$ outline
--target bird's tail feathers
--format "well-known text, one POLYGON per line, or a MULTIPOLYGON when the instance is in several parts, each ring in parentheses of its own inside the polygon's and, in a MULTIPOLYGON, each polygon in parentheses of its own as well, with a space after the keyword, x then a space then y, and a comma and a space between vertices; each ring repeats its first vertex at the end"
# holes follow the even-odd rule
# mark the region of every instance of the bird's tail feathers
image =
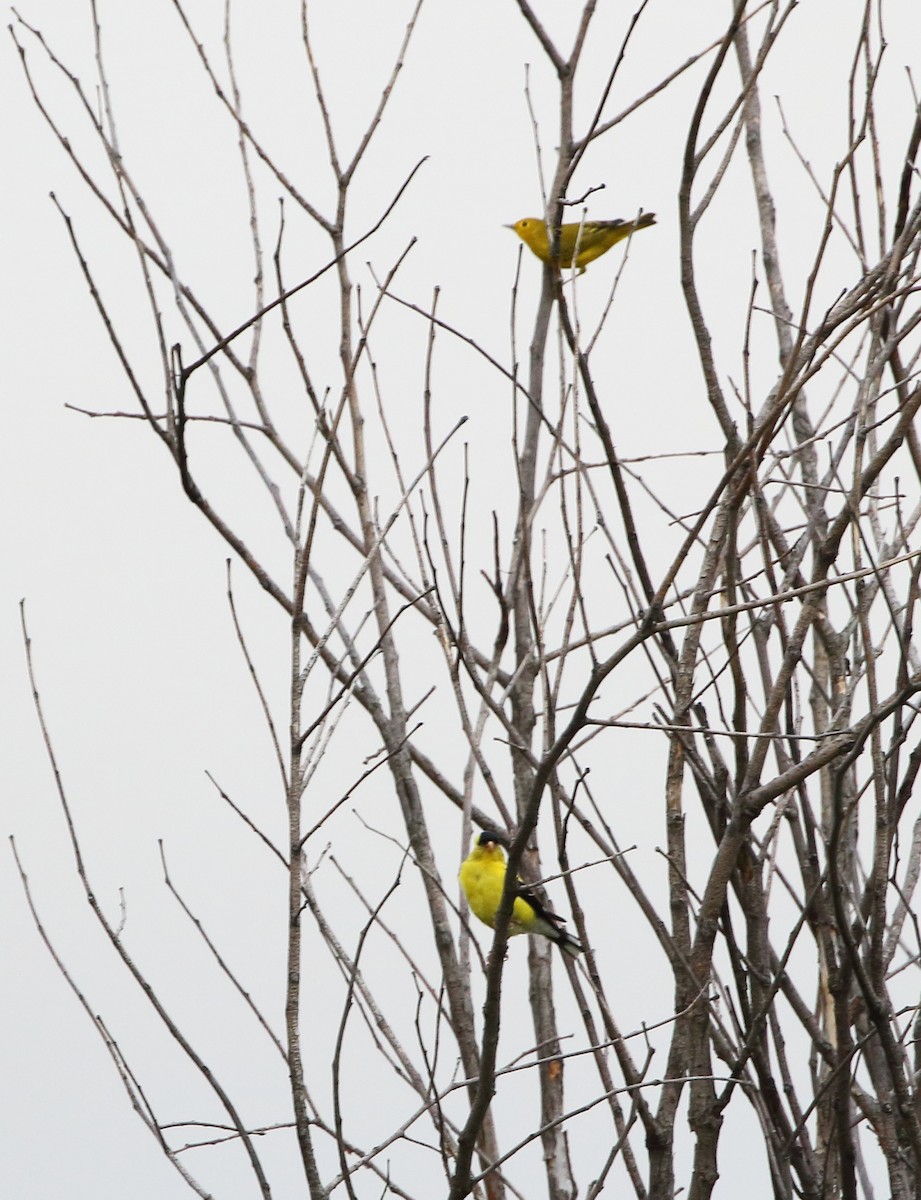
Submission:
POLYGON ((583 946, 564 929, 558 929, 558 936, 556 940, 558 945, 563 952, 573 958, 577 958, 583 951, 583 946))
POLYGON ((555 913, 542 909, 539 920, 543 927, 534 929, 533 932, 540 932, 558 945, 563 952, 574 958, 578 957, 583 951, 582 945, 565 928, 565 919, 555 913))

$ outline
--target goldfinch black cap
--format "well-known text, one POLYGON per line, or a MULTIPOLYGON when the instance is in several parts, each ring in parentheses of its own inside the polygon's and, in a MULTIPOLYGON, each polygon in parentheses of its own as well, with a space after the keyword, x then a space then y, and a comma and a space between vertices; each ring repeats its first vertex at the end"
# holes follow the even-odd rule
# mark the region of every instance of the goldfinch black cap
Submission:
POLYGON ((477 840, 477 845, 484 846, 490 843, 495 843, 507 848, 509 842, 505 836, 493 830, 483 830, 477 840))

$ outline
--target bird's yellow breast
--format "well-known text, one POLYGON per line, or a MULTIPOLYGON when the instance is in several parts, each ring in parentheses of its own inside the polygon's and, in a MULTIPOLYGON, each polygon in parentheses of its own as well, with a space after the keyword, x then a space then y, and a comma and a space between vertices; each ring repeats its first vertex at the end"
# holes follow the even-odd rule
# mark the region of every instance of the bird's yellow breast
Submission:
POLYGON ((495 914, 501 899, 505 873, 505 864, 501 859, 489 858, 484 855, 478 858, 472 856, 463 863, 460 870, 460 880, 472 912, 487 925, 492 926, 495 914))
MULTIPOLYGON (((492 853, 482 848, 470 855, 460 868, 459 877, 471 910, 477 918, 490 927, 494 927, 495 916, 500 904, 506 871, 505 859, 501 850, 497 848, 492 853)), ((515 898, 509 930, 510 934, 525 933, 533 923, 535 916, 533 908, 520 898, 515 898)))

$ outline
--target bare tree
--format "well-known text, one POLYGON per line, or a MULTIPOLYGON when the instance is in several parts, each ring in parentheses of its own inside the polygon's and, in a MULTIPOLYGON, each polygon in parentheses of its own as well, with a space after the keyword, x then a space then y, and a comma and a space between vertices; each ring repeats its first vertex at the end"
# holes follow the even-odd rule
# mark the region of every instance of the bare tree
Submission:
MULTIPOLYGON (((551 249, 521 370, 517 343, 524 270, 514 285, 512 346, 502 361, 470 332, 398 286, 406 250, 370 286, 355 253, 412 201, 423 145, 371 212, 363 173, 418 35, 421 0, 412 8, 378 104, 353 142, 340 135, 307 0, 299 8, 303 61, 326 146, 325 183, 283 162, 244 104, 228 1, 222 47, 209 46, 180 0, 172 0, 181 28, 222 108, 244 178, 255 276, 249 315, 228 330, 178 263, 121 142, 95 3, 96 91, 23 16, 12 27, 31 97, 139 268, 159 355, 160 380, 145 378, 70 216, 60 213, 135 405, 112 419, 142 420, 170 458, 179 488, 272 601, 290 633, 288 714, 282 729, 237 626, 276 751, 288 838, 277 846, 228 788, 221 796, 277 860, 288 884, 283 1028, 254 1004, 201 925, 226 987, 243 993, 289 1075, 290 1106, 273 1131, 252 1128, 221 1072, 186 1035, 96 899, 60 774, 55 775, 86 899, 117 954, 222 1109, 220 1144, 240 1147, 258 1193, 274 1194, 261 1139, 294 1137, 305 1186, 314 1200, 338 1189, 424 1196, 440 1185, 449 1197, 535 1194, 533 1146, 538 1143, 552 1200, 600 1193, 609 1181, 645 1200, 713 1195, 733 1124, 743 1112, 762 1134, 754 1174, 774 1197, 916 1196, 921 1175, 915 890, 921 865, 921 816, 913 796, 921 749, 915 728, 921 673, 914 628, 920 566, 921 448, 917 440, 921 202, 915 176, 921 113, 912 99, 899 126, 878 114, 887 61, 882 6, 866 5, 850 53, 846 149, 829 177, 814 169, 776 114, 824 218, 806 258, 786 263, 776 232, 785 194, 772 183, 762 81, 797 33, 796 0, 729 5, 724 26, 615 113, 612 99, 658 9, 644 1, 623 25, 619 47, 594 35, 600 16, 588 1, 563 38, 524 0, 516 6, 557 86, 558 125, 549 132, 532 109, 551 249), (556 267, 560 223, 580 219, 595 184, 576 185, 617 130, 695 79, 677 171, 680 292, 699 362, 696 377, 662 381, 696 400, 716 438, 683 447, 700 467, 671 482, 680 464, 657 445, 632 461, 617 451, 618 375, 599 345, 631 282, 618 274, 601 316, 587 318, 574 273, 556 267), (526 1008, 508 993, 508 886, 486 960, 478 959, 452 877, 476 827, 499 825, 510 834, 509 873, 539 886, 551 868, 587 953, 578 965, 530 939, 527 1052, 500 1058, 500 1016, 526 1008), (443 346, 488 378, 513 415, 505 481, 464 447, 462 424, 432 403, 443 346), (335 844, 347 800, 371 776, 397 800, 402 821, 383 830, 402 856, 392 887, 372 898, 335 844), (759 235, 739 348, 719 322, 720 262, 699 248, 725 206, 745 204, 759 235), (658 763, 660 793, 635 798, 666 830, 658 879, 633 864, 630 814, 608 794, 627 746, 658 763), (651 1005, 642 1029, 624 1028, 615 993, 620 976, 644 971, 610 943, 612 927, 631 930, 672 986, 670 1012, 651 1005), (362 1037, 390 1132, 357 1136, 348 1112, 350 1038, 362 1037), (421 430, 387 380, 398 317, 420 334, 421 430), (208 466, 218 452, 259 480, 275 530, 246 522, 208 466), (377 938, 419 995, 410 1047, 385 983, 368 975, 362 953, 377 938), (305 937, 323 942, 345 989, 338 1026, 324 1038, 309 1017, 327 973, 305 963, 305 937), (386 909, 402 871, 416 876, 425 902, 415 926, 390 927, 386 909), (75 138, 46 101, 48 72, 60 74, 97 147, 75 138), (307 277, 291 278, 292 230, 325 237, 327 253, 307 277), (358 937, 343 928, 324 892, 333 874, 365 912, 358 937), (316 293, 339 329, 320 343, 296 306, 316 293), (572 1150, 582 1114, 592 1118, 591 1150, 572 1150), (445 825, 456 831, 454 862, 437 853, 445 825), (751 185, 745 201, 731 181, 744 165, 751 185), (282 198, 270 237, 265 196, 282 198), (330 796, 331 761, 350 778, 330 796), (434 745, 417 714, 436 714, 434 745), (528 1108, 525 1133, 507 1119, 528 1108)), ((94 1017, 136 1112, 195 1192, 209 1194, 187 1166, 178 1132, 150 1104, 125 1052, 94 1017)), ((164 865, 165 883, 194 922, 193 904, 175 888, 164 865)), ((663 360, 678 330, 655 330, 663 360)))

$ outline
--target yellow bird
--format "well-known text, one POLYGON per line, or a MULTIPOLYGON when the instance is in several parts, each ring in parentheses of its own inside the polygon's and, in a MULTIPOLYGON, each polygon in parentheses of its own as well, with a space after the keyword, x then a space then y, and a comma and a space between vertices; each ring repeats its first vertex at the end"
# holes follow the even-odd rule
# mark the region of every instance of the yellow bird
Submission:
MULTIPOLYGON (((487 926, 492 927, 499 907, 506 873, 506 859, 503 847, 508 847, 507 839, 494 831, 484 830, 475 841, 470 853, 461 866, 459 873, 459 879, 471 910, 487 926)), ((577 957, 582 951, 582 945, 563 928, 564 919, 546 909, 535 893, 519 879, 509 927, 509 936, 526 933, 544 936, 557 944, 568 956, 577 957)))
MULTIPOLYGON (((560 226, 559 267, 565 269, 577 266, 579 275, 583 273, 587 264, 604 254, 614 245, 632 235, 635 231, 649 227, 655 223, 655 213, 643 213, 635 220, 586 221, 579 223, 567 223, 560 226)), ((546 223, 541 218, 527 217, 504 227, 512 229, 543 263, 550 262, 550 240, 546 223)))

